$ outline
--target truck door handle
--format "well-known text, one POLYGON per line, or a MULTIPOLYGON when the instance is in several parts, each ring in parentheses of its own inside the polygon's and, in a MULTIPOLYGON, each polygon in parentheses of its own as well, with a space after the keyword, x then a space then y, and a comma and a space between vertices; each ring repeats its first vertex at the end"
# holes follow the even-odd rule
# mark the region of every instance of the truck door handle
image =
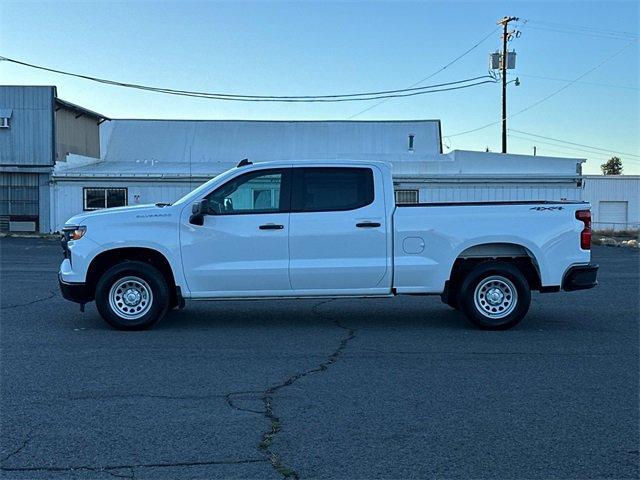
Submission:
POLYGON ((356 227, 361 228, 371 228, 380 227, 381 225, 380 223, 376 222, 362 222, 356 224, 356 227))
POLYGON ((264 230, 279 230, 284 228, 284 226, 283 225, 275 224, 265 224, 259 226, 259 229, 264 230))

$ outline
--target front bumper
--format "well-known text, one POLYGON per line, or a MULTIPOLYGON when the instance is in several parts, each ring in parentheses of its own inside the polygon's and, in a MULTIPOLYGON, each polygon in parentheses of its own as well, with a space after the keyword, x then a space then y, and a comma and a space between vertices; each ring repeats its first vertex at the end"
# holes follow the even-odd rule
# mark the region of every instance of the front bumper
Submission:
POLYGON ((89 289, 85 283, 72 283, 64 282, 59 274, 59 285, 62 296, 66 299, 73 302, 83 304, 94 300, 94 292, 89 289))
POLYGON ((590 265, 575 266, 571 267, 566 273, 563 279, 562 286, 562 290, 569 291, 594 288, 597 284, 597 279, 598 265, 588 264, 590 265))

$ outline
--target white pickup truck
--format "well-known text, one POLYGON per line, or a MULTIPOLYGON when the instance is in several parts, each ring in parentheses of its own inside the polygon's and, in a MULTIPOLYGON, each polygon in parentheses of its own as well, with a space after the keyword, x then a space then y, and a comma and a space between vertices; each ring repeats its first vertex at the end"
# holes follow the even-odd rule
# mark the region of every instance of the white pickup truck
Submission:
POLYGON ((590 207, 587 203, 532 201, 395 205, 391 166, 378 162, 338 161, 273 162, 254 164, 243 160, 237 167, 214 178, 172 204, 142 205, 85 212, 70 219, 63 229, 64 258, 58 274, 63 297, 82 305, 95 299, 98 312, 112 327, 129 330, 148 328, 161 319, 168 310, 184 307, 185 301, 252 298, 387 297, 398 295, 441 295, 443 302, 463 312, 474 325, 488 329, 507 329, 518 323, 530 308, 530 291, 553 292, 595 287, 598 266, 590 264, 590 207))

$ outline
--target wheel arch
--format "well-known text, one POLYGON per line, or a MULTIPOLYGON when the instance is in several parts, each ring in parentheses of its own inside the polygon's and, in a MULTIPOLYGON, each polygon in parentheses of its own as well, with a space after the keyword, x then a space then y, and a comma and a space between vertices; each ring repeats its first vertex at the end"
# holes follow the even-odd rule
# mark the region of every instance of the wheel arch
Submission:
POLYGON ((108 269, 117 264, 126 261, 140 261, 151 265, 160 271, 165 279, 169 288, 172 303, 176 301, 177 292, 175 276, 173 270, 169 261, 165 255, 159 251, 152 248, 144 247, 119 247, 106 250, 95 256, 92 260, 87 270, 86 283, 88 291, 95 293, 95 289, 99 279, 108 269))
POLYGON ((468 246, 459 253, 452 265, 445 290, 452 293, 459 287, 466 273, 480 264, 492 261, 501 261, 515 265, 525 276, 531 290, 540 290, 542 285, 540 267, 536 257, 527 246, 512 242, 487 242, 468 246))

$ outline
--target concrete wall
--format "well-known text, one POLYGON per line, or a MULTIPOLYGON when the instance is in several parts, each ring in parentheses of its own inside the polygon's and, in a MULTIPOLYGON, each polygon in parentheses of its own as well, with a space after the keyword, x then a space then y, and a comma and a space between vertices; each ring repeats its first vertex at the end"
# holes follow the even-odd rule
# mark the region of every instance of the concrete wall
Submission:
POLYGON ((55 113, 56 125, 56 157, 57 161, 65 161, 68 153, 76 154, 96 158, 100 158, 100 143, 98 119, 94 117, 86 115, 82 115, 77 111, 60 106, 58 106, 55 113))

